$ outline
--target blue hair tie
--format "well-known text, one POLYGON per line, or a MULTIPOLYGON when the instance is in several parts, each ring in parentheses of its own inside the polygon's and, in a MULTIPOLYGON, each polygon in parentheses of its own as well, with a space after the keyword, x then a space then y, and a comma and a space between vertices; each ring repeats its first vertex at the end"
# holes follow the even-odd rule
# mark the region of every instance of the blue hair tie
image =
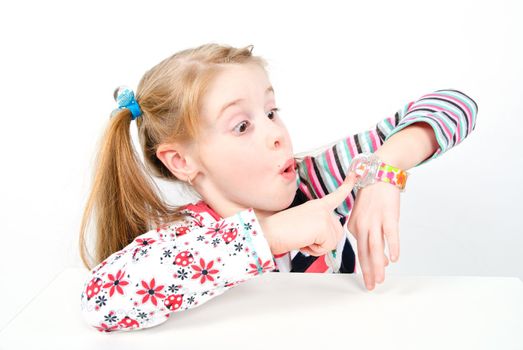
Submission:
POLYGON ((118 109, 128 108, 132 114, 132 121, 143 114, 134 96, 134 92, 129 88, 125 86, 121 86, 116 89, 114 93, 114 97, 118 105, 118 109))

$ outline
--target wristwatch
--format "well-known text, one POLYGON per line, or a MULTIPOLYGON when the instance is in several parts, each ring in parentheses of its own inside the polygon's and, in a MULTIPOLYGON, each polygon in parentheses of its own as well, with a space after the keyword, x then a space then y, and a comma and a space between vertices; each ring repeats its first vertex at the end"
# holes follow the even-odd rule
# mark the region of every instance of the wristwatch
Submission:
POLYGON ((407 179, 409 173, 405 171, 383 162, 380 159, 376 154, 368 152, 357 154, 352 160, 348 172, 354 172, 357 176, 357 181, 354 186, 358 190, 362 188, 375 183, 378 181, 385 182, 397 186, 404 193, 407 179))

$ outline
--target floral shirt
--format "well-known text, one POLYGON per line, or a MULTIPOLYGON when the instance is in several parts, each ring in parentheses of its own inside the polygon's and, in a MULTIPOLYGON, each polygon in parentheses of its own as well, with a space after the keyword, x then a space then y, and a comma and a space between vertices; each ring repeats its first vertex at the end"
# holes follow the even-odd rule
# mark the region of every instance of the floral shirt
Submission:
MULTIPOLYGON (((81 298, 82 315, 88 324, 103 332, 138 330, 152 327, 163 323, 174 313, 199 306, 238 284, 269 271, 280 272, 354 273, 356 264, 355 255, 347 236, 341 240, 333 253, 315 257, 296 250, 277 255, 272 254, 268 243, 252 208, 241 211, 230 217, 222 218, 206 202, 200 201, 182 206, 182 212, 189 214, 185 219, 153 229, 138 236, 123 249, 114 253, 91 270, 88 279, 84 282, 81 298)), ((426 94, 416 101, 408 102, 393 115, 379 122, 369 130, 336 141, 304 156, 295 155, 298 167, 296 178, 298 189, 291 207, 301 204, 311 199, 321 198, 336 189, 344 180, 352 158, 362 152, 375 152, 391 135, 416 122, 428 123, 433 128, 439 147, 432 156, 421 162, 417 166, 436 158, 465 139, 474 130, 478 106, 472 99, 460 91, 447 89, 426 94)), ((335 211, 343 225, 348 218, 357 194, 356 188, 335 211)))

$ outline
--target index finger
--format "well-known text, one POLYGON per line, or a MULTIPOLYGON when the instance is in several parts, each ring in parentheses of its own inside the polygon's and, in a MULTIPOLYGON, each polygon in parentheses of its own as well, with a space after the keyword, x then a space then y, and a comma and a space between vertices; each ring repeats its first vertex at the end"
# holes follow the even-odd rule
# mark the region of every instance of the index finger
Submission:
POLYGON ((342 183, 336 190, 332 192, 320 199, 326 202, 329 208, 333 210, 339 206, 349 195, 353 188, 357 180, 357 176, 354 172, 350 172, 346 177, 342 183))

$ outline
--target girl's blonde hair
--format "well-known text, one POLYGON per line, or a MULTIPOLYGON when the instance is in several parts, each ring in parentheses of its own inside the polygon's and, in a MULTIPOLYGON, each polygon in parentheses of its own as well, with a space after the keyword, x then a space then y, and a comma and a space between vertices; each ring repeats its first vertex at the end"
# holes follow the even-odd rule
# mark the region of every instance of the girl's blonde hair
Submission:
POLYGON ((113 253, 122 249, 139 235, 161 225, 183 219, 187 214, 181 212, 181 206, 171 206, 162 199, 160 191, 149 174, 173 182, 181 182, 184 186, 186 181, 178 180, 156 156, 157 147, 162 143, 179 142, 187 145, 199 139, 201 102, 207 88, 223 64, 242 63, 256 63, 265 69, 267 62, 262 57, 252 55, 253 45, 239 48, 211 43, 180 51, 162 61, 144 74, 136 91, 136 99, 142 111, 142 115, 136 119, 140 144, 143 152, 144 165, 140 160, 133 146, 130 133, 131 113, 127 108, 116 111, 111 117, 98 149, 93 177, 93 185, 85 207, 81 224, 79 242, 81 259, 87 268, 91 269, 113 253), (92 215, 96 228, 93 265, 87 258, 86 236, 88 224, 92 215))

